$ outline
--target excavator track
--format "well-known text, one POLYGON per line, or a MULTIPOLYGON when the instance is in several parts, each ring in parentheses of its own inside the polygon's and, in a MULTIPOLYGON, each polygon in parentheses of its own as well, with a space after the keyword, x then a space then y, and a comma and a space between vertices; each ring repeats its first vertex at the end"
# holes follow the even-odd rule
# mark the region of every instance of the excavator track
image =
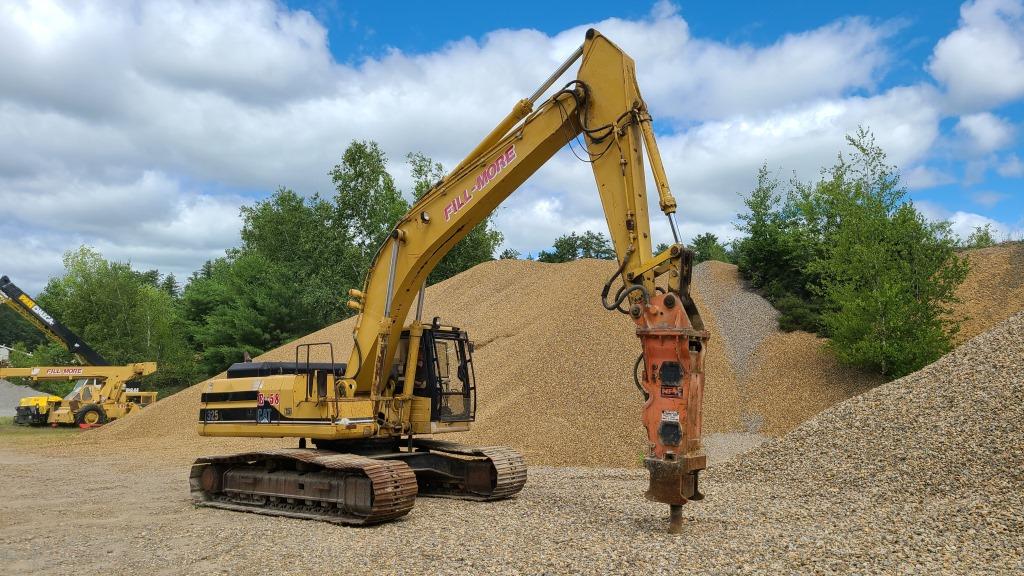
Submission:
POLYGON ((190 489, 196 505, 269 515, 318 520, 345 525, 372 525, 396 519, 408 513, 413 507, 417 493, 417 482, 413 470, 402 461, 373 459, 357 455, 321 450, 295 449, 280 449, 223 456, 210 456, 199 458, 193 463, 190 476, 190 489))
POLYGON ((466 467, 458 466, 457 470, 468 470, 459 478, 438 478, 438 474, 423 470, 414 459, 409 463, 417 473, 420 495, 479 501, 493 501, 511 497, 520 491, 527 481, 527 467, 523 456, 512 447, 498 446, 479 447, 447 441, 418 439, 413 441, 414 454, 426 452, 442 458, 451 463, 467 463, 466 467), (480 465, 490 463, 489 467, 480 465))

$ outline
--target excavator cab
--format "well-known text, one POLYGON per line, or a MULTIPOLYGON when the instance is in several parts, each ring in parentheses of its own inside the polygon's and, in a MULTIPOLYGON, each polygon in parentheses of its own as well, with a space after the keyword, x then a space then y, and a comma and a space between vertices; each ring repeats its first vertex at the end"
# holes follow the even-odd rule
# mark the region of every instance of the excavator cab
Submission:
MULTIPOLYGON (((424 328, 421 336, 413 392, 415 397, 430 398, 430 420, 436 422, 470 422, 475 419, 476 401, 475 375, 472 360, 473 346, 466 332, 455 327, 441 326, 435 318, 434 324, 424 328)), ((402 341, 397 366, 404 366, 405 354, 401 353, 408 347, 409 330, 402 332, 402 341)))

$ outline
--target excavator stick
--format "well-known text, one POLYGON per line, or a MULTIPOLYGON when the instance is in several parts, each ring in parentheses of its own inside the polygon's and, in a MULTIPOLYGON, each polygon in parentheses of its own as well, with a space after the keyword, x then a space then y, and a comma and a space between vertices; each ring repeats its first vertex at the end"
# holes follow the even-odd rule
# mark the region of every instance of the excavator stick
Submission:
POLYGON ((642 344, 644 369, 642 386, 646 400, 643 412, 643 422, 648 432, 649 450, 644 462, 650 474, 650 484, 645 496, 649 500, 670 504, 670 533, 681 531, 681 506, 689 500, 703 500, 698 485, 699 472, 706 467, 706 457, 702 449, 701 440, 705 345, 709 337, 689 294, 689 287, 692 268, 692 251, 681 250, 679 291, 657 294, 647 303, 634 303, 629 310, 637 325, 637 334, 642 344))

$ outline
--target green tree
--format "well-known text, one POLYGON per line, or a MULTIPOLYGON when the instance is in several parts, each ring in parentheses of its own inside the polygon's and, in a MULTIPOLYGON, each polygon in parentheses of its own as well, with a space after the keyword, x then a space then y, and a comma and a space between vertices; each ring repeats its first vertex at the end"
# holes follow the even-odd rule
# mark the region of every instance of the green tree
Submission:
POLYGON ((316 195, 305 199, 287 188, 279 188, 270 198, 242 208, 243 225, 241 233, 242 245, 238 254, 254 254, 274 263, 276 271, 281 271, 292 291, 289 306, 294 308, 294 317, 300 323, 295 329, 311 331, 343 318, 348 314, 341 297, 345 286, 360 285, 365 271, 361 269, 362 250, 353 244, 350 227, 337 218, 338 206, 316 195))
POLYGON ((986 223, 982 226, 975 227, 973 231, 966 240, 964 248, 984 248, 993 246, 997 244, 992 232, 991 224, 986 223))
POLYGON ((185 290, 183 304, 191 329, 193 345, 199 353, 202 366, 205 374, 214 374, 241 360, 246 353, 254 356, 301 336, 315 329, 305 309, 295 303, 294 279, 287 266, 256 252, 233 251, 229 256, 209 263, 202 274, 194 276, 185 290))
POLYGON ((949 314, 956 300, 955 290, 967 275, 967 263, 955 255, 957 243, 949 224, 928 222, 905 197, 906 189, 900 185, 897 170, 886 163, 886 156, 868 132, 862 130, 847 139, 856 152, 848 163, 842 157, 817 188, 837 224, 826 233, 823 258, 811 266, 820 271, 827 305, 822 317, 832 338, 830 346, 844 363, 872 368, 888 377, 899 377, 927 365, 949 350, 951 339, 958 327, 949 314))
POLYGON ((948 223, 929 223, 906 198, 906 189, 900 185, 897 170, 886 163, 885 155, 868 131, 862 129, 847 139, 854 152, 848 158, 841 154, 819 181, 809 184, 793 181, 784 195, 765 167, 759 171, 757 188, 745 200, 747 212, 740 215, 740 229, 747 235, 734 244, 740 272, 780 310, 781 329, 804 328, 832 338, 830 345, 841 361, 873 369, 889 377, 900 376, 928 364, 948 350, 957 326, 949 314, 956 288, 966 276, 967 264, 953 253, 957 245, 948 223))
MULTIPOLYGON (((14 345, 15 350, 10 353, 10 362, 13 367, 58 366, 74 364, 76 360, 67 350, 64 346, 55 342, 45 342, 31 351, 31 356, 25 353, 29 351, 22 343, 14 345)), ((75 384, 73 380, 48 380, 33 381, 27 378, 16 378, 16 382, 48 394, 52 394, 62 397, 66 396, 72 389, 75 384)))
POLYGON ((398 221, 410 208, 396 186, 393 177, 386 171, 387 157, 376 142, 368 141, 353 141, 345 151, 340 162, 329 172, 336 189, 334 223, 353 250, 345 258, 350 271, 361 278, 365 274, 374 255, 398 221))
POLYGON ((21 343, 29 347, 34 347, 46 343, 46 337, 35 327, 6 305, 0 305, 0 344, 11 346, 21 343))
MULTIPOLYGON (((433 284, 458 274, 480 263, 494 259, 494 252, 503 240, 503 235, 493 227, 493 217, 487 217, 477 225, 444 256, 428 277, 428 284, 433 284)), ((421 153, 411 153, 407 157, 414 183, 414 196, 417 201, 444 177, 443 166, 421 153)))
POLYGON ((499 259, 521 259, 521 252, 511 248, 507 248, 499 255, 499 259))
MULTIPOLYGON (((65 272, 63 276, 51 279, 37 299, 44 308, 84 339, 114 365, 144 361, 158 362, 158 372, 146 379, 151 386, 164 392, 175 391, 191 383, 197 374, 185 335, 186 330, 174 297, 155 285, 152 274, 135 272, 128 263, 107 261, 93 249, 82 247, 76 251, 68 251, 64 257, 65 272)), ((44 360, 64 362, 71 359, 60 352, 60 347, 46 346, 37 349, 33 362, 44 360)))
MULTIPOLYGON (((387 158, 375 142, 353 141, 330 173, 336 189, 332 198, 303 197, 286 188, 280 188, 270 198, 242 208, 242 245, 219 259, 209 262, 191 278, 182 296, 183 313, 190 326, 190 339, 207 374, 219 372, 248 353, 254 356, 350 315, 343 298, 347 288, 361 287, 375 254, 409 206, 387 171, 387 158)), ((444 258, 430 276, 428 282, 437 282, 491 258, 502 237, 487 219, 476 227, 444 258)), ((423 195, 443 176, 443 167, 420 153, 408 156, 417 198, 423 195)))
POLYGON ((723 262, 730 262, 725 246, 721 244, 716 235, 709 232, 696 236, 692 241, 691 246, 695 253, 695 262, 699 263, 710 260, 715 260, 723 262))
POLYGON ((747 211, 738 215, 739 223, 736 227, 746 235, 735 243, 734 257, 741 275, 765 296, 780 312, 779 325, 784 330, 800 329, 821 332, 820 311, 823 304, 817 274, 808 267, 820 254, 825 217, 818 216, 828 212, 821 209, 813 188, 797 183, 783 196, 779 182, 764 165, 758 171, 756 188, 744 200, 747 211))
POLYGON ((551 251, 540 251, 537 260, 543 262, 555 263, 566 262, 586 258, 612 260, 616 258, 615 252, 606 236, 601 232, 596 233, 588 230, 581 234, 572 233, 558 237, 554 242, 551 251))
POLYGON ((172 274, 169 273, 160 280, 159 288, 173 298, 180 296, 181 288, 177 281, 176 277, 172 274))

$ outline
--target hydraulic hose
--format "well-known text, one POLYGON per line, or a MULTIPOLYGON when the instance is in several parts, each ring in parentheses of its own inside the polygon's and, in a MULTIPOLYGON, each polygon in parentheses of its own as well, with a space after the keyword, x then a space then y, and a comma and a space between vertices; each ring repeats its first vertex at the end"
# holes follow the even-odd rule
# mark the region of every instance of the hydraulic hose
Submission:
POLYGON ((602 305, 608 310, 617 310, 624 313, 629 312, 620 308, 621 303, 634 291, 641 291, 644 302, 648 303, 650 299, 649 293, 643 285, 639 284, 621 287, 616 293, 615 301, 609 303, 607 298, 615 279, 621 275, 633 252, 634 246, 631 244, 627 250, 618 268, 605 284, 601 292, 602 305))
POLYGON ((646 402, 649 398, 649 394, 644 389, 640 383, 638 373, 638 369, 645 358, 642 352, 638 357, 634 366, 633 370, 634 382, 637 388, 643 397, 646 402))

